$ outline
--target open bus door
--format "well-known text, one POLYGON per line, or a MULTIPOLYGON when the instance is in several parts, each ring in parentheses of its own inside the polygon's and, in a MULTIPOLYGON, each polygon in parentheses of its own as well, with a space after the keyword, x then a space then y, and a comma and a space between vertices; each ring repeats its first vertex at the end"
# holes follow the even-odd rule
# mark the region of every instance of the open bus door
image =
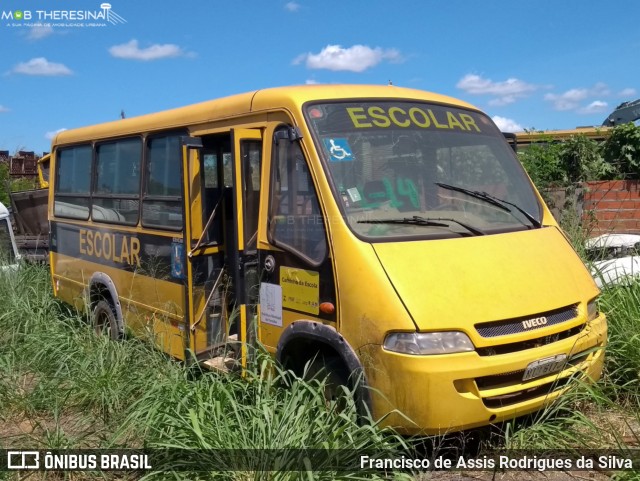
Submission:
POLYGON ((233 158, 233 183, 235 187, 233 206, 233 221, 230 229, 231 233, 227 255, 234 287, 234 303, 237 310, 240 330, 241 354, 242 366, 245 368, 249 354, 247 347, 255 345, 257 333, 257 310, 259 282, 257 239, 261 179, 260 178, 262 154, 262 132, 256 129, 232 129, 233 158))
POLYGON ((185 311, 188 321, 185 358, 204 363, 209 368, 223 370, 246 365, 249 354, 247 347, 255 343, 257 291, 258 277, 257 231, 260 196, 260 173, 262 149, 262 135, 258 129, 233 129, 231 133, 232 167, 232 187, 222 187, 218 201, 212 206, 206 206, 206 197, 203 193, 205 165, 201 138, 183 137, 182 147, 184 194, 184 255, 186 259, 185 274, 185 311), (211 228, 224 224, 224 229, 211 228), (226 189, 232 195, 224 196, 226 189), (214 233, 225 232, 221 236, 214 233))

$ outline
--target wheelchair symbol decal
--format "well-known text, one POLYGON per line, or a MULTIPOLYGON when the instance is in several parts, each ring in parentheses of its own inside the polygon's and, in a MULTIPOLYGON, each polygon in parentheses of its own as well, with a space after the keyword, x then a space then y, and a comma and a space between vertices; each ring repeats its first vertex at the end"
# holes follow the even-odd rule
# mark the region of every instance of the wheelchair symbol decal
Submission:
POLYGON ((330 160, 333 162, 337 162, 350 161, 354 160, 347 138, 325 138, 324 141, 325 147, 328 151, 330 155, 330 160))

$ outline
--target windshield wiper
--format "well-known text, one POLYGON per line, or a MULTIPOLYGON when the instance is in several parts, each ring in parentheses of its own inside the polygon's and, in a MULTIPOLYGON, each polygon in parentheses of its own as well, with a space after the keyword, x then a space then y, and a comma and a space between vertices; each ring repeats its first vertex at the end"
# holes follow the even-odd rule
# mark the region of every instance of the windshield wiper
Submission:
POLYGON ((424 226, 443 227, 451 229, 450 225, 441 222, 452 222, 457 224, 464 228, 474 235, 485 235, 485 232, 468 224, 452 218, 427 218, 418 216, 414 216, 410 218, 384 219, 370 219, 357 221, 358 223, 383 224, 399 224, 424 226))
POLYGON ((505 211, 513 214, 512 210, 504 204, 512 205, 515 208, 530 221, 534 228, 539 228, 543 225, 538 220, 525 210, 516 204, 511 202, 494 196, 485 192, 476 191, 457 186, 439 182, 435 182, 435 184, 445 189, 457 191, 482 200, 495 206, 505 211))

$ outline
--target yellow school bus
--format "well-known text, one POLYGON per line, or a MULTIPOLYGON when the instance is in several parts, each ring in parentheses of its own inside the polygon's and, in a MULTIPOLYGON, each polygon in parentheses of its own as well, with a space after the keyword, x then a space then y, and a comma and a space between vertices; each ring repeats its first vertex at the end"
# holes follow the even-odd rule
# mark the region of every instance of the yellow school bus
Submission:
POLYGON ((393 86, 311 85, 260 90, 154 114, 59 133, 52 144, 49 214, 51 223, 50 263, 55 296, 90 313, 96 330, 119 340, 125 331, 152 334, 159 347, 176 358, 221 369, 243 369, 258 342, 295 373, 325 367, 332 386, 348 385, 377 418, 397 409, 383 421, 407 433, 442 433, 491 424, 536 411, 562 393, 571 378, 598 379, 602 370, 607 321, 595 304, 599 291, 496 126, 485 114, 468 104, 446 96, 393 86))
POLYGON ((49 188, 49 176, 50 162, 51 154, 46 154, 38 160, 37 166, 38 178, 38 183, 40 188, 49 188))

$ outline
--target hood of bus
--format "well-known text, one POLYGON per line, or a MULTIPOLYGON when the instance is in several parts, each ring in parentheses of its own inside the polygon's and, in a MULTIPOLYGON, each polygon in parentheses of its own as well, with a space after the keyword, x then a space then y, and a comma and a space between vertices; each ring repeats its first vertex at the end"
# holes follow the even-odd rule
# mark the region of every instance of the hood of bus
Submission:
POLYGON ((419 330, 462 330, 470 332, 473 324, 536 314, 590 300, 599 292, 593 280, 577 255, 557 227, 545 227, 539 229, 503 234, 428 241, 379 243, 373 244, 376 253, 390 280, 419 330))

